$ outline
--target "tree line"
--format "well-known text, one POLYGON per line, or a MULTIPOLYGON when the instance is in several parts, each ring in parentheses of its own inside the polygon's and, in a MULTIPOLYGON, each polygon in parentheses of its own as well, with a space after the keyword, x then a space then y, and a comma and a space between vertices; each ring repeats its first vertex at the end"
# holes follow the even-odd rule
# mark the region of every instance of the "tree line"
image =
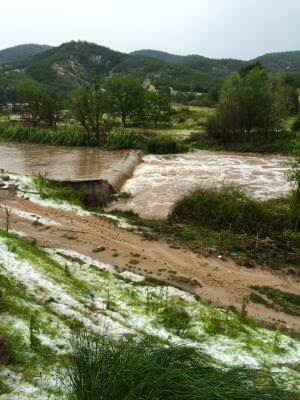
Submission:
POLYGON ((114 75, 108 80, 104 86, 97 85, 83 86, 77 88, 68 96, 67 100, 62 101, 58 96, 45 86, 31 80, 25 80, 20 82, 17 87, 17 94, 19 101, 26 104, 26 108, 27 122, 32 126, 37 127, 43 125, 57 129, 57 125, 62 115, 64 109, 68 109, 72 117, 76 119, 86 132, 88 136, 94 135, 97 139, 99 143, 105 141, 109 132, 114 125, 116 118, 119 118, 125 129, 129 120, 133 122, 152 122, 156 128, 159 122, 169 122, 172 113, 171 96, 171 91, 166 89, 158 91, 145 89, 141 83, 130 75, 114 75))

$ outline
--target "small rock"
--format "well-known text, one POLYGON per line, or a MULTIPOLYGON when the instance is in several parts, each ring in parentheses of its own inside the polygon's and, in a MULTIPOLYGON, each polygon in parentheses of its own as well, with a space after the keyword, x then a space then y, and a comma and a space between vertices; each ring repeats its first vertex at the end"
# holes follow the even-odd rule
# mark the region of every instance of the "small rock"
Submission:
POLYGON ((7 175, 1 175, 1 180, 5 181, 9 181, 10 179, 11 178, 7 175))
POLYGON ((5 186, 6 185, 4 181, 2 180, 0 180, 0 188, 5 186))
POLYGON ((0 364, 2 364, 7 365, 10 361, 10 357, 9 350, 6 344, 5 339, 3 336, 0 336, 0 364))
POLYGON ((30 245, 34 246, 36 244, 37 240, 36 238, 32 237, 26 237, 24 238, 30 245))

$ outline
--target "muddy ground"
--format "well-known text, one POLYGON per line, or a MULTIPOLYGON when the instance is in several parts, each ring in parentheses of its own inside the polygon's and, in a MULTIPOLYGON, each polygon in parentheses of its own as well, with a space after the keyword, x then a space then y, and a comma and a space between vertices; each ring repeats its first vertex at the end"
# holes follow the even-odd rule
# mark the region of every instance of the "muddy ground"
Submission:
MULTIPOLYGON (((37 215, 51 220, 55 223, 41 225, 13 212, 10 218, 10 225, 12 229, 23 232, 37 240, 37 245, 43 247, 71 249, 106 263, 117 266, 121 269, 128 269, 128 264, 132 265, 132 269, 145 276, 161 279, 198 295, 204 300, 208 300, 219 306, 226 307, 233 306, 240 310, 244 296, 251 294, 251 285, 268 286, 300 295, 300 284, 299 279, 293 275, 285 275, 258 267, 251 269, 237 265, 232 261, 224 261, 214 257, 205 257, 182 248, 173 248, 167 243, 163 241, 148 241, 140 235, 120 228, 105 218, 94 216, 81 216, 74 212, 45 207, 17 197, 13 191, 0 190, 0 203, 5 204, 10 208, 37 215), (95 248, 105 247, 105 251, 95 252, 95 248), (133 258, 139 262, 131 263, 133 258)), ((257 320, 270 324, 282 325, 300 332, 300 317, 290 315, 267 308, 260 304, 255 304, 250 302, 248 306, 248 315, 257 320)), ((4 228, 6 219, 5 210, 0 208, 0 226, 4 228)))

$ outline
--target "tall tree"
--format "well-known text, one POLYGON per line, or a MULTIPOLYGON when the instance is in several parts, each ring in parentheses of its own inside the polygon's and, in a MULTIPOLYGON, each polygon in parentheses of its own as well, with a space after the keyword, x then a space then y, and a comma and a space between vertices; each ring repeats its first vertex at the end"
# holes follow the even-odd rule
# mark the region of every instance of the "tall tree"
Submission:
POLYGON ((126 127, 127 119, 142 115, 144 108, 145 90, 141 84, 133 77, 129 75, 115 75, 110 79, 109 79, 106 85, 106 89, 109 97, 110 109, 112 113, 118 116, 122 119, 123 126, 126 127))
POLYGON ((289 104, 287 89, 282 77, 271 78, 259 65, 240 74, 236 74, 226 82, 223 87, 215 115, 209 118, 207 126, 209 133, 216 139, 225 144, 237 142, 239 143, 258 140, 269 141, 272 135, 282 128, 282 123, 288 112, 289 104))
POLYGON ((57 129, 57 124, 59 120, 61 113, 62 106, 59 98, 55 93, 51 93, 49 92, 43 96, 42 104, 41 117, 41 119, 50 127, 54 127, 56 131, 57 129))
POLYGON ((80 123, 86 131, 89 137, 94 134, 98 142, 105 141, 107 133, 107 129, 106 118, 109 107, 108 96, 107 92, 102 89, 98 86, 82 88, 76 89, 71 96, 70 101, 70 105, 74 116, 80 123))
POLYGON ((31 80, 25 80, 18 83, 17 88, 17 96, 18 100, 28 105, 27 109, 32 125, 36 127, 39 125, 42 119, 43 115, 46 97, 48 96, 47 89, 42 85, 31 80))
POLYGON ((170 119, 172 111, 171 100, 171 94, 169 90, 160 91, 156 92, 154 91, 148 92, 146 98, 147 98, 146 105, 146 112, 149 117, 154 123, 156 129, 159 121, 168 122, 170 119))

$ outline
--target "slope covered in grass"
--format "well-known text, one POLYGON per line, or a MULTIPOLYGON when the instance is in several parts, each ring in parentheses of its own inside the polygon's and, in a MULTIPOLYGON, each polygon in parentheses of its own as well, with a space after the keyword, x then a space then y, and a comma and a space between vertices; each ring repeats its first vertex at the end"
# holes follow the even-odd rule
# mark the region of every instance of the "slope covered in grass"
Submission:
MULTIPOLYGON (((13 234, 0 231, 0 261, 1 313, 0 334, 6 338, 11 354, 11 362, 0 370, 0 381, 4 391, 10 392, 9 399, 43 399, 60 391, 58 368, 64 365, 72 351, 72 336, 83 329, 96 334, 106 332, 116 337, 141 338, 150 336, 156 338, 154 342, 191 348, 195 363, 202 363, 202 353, 207 354, 207 375, 202 382, 195 380, 194 385, 199 388, 207 381, 207 385, 227 370, 232 381, 241 373, 249 380, 261 375, 254 370, 264 370, 268 365, 269 376, 274 382, 272 388, 263 381, 257 383, 261 389, 256 393, 283 393, 281 398, 296 399, 298 373, 296 367, 300 353, 300 342, 284 334, 259 327, 237 313, 214 308, 201 303, 194 296, 169 286, 162 286, 130 272, 119 272, 117 268, 64 249, 40 249, 33 246, 24 239, 13 234), (222 370, 215 371, 216 365, 222 370), (251 366, 249 371, 244 366, 251 366)), ((220 393, 224 392, 225 399, 230 398, 226 388, 222 387, 220 393)), ((155 363, 150 359, 154 369, 155 363)), ((196 397, 181 397, 187 399, 196 397)))

